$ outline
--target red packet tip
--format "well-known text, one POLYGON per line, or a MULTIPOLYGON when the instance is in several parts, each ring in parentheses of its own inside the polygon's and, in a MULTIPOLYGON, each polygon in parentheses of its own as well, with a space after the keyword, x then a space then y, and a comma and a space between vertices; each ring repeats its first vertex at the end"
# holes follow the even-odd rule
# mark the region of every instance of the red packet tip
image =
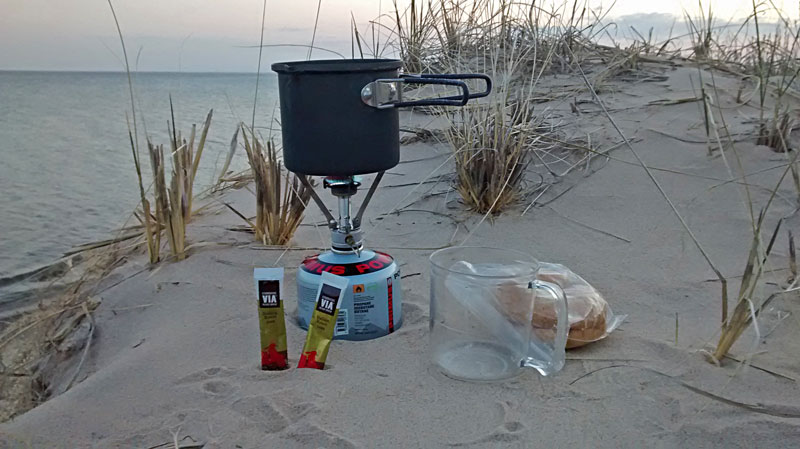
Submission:
POLYGON ((287 355, 275 350, 275 345, 271 344, 268 348, 261 351, 261 359, 262 369, 275 370, 285 369, 288 368, 287 355))
POLYGON ((320 363, 316 361, 316 351, 311 351, 301 355, 298 364, 298 368, 307 368, 324 369, 324 363, 320 363))

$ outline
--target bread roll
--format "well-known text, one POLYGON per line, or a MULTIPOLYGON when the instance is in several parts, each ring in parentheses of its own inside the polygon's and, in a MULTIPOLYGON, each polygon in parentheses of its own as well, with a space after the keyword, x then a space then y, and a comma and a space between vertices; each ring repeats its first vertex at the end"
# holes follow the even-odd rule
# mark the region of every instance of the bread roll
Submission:
MULTIPOLYGON (((603 338, 606 334, 606 315, 608 311, 608 306, 604 299, 591 286, 576 285, 566 287, 564 291, 568 301, 568 312, 570 326, 566 348, 575 348, 603 338)), ((531 314, 529 309, 532 292, 525 286, 513 283, 505 283, 498 286, 497 297, 502 308, 502 312, 512 320, 518 323, 525 321, 531 314)), ((552 341, 555 337, 557 318, 555 303, 550 299, 538 298, 534 303, 531 324, 535 333, 540 339, 552 341)), ((540 280, 560 284, 564 282, 564 276, 559 273, 541 273, 537 276, 540 280)))
MULTIPOLYGON (((606 334, 606 313, 607 309, 605 306, 600 313, 596 312, 596 308, 592 307, 588 311, 584 318, 576 321, 570 320, 570 325, 566 347, 568 349, 580 347, 603 338, 606 334)), ((556 332, 555 321, 553 320, 553 325, 549 327, 541 327, 533 326, 534 333, 541 339, 547 341, 554 341, 556 332)), ((572 310, 570 310, 570 316, 573 316, 572 310)), ((572 309, 572 302, 570 303, 570 309, 572 309)), ((585 304, 583 301, 577 304, 585 304)))
POLYGON ((531 306, 531 297, 532 293, 530 289, 516 283, 507 282, 499 285, 497 288, 497 298, 502 308, 501 312, 516 323, 522 323, 526 321, 531 314, 530 308, 531 306))

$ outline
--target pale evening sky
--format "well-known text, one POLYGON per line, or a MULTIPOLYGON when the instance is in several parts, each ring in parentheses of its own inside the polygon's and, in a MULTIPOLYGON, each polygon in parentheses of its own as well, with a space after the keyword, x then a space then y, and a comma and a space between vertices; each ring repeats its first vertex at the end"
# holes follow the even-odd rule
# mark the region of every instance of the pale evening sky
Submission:
MULTIPOLYGON (((241 47, 258 43, 261 20, 262 0, 115 0, 114 4, 126 38, 132 65, 138 55, 138 69, 144 71, 207 71, 250 72, 255 70, 258 50, 241 47)), ((122 70, 121 53, 112 17, 106 0, 0 0, 0 70, 122 70)), ((316 41, 318 46, 330 48, 350 55, 350 18, 352 12, 362 32, 369 21, 394 9, 392 0, 323 0, 316 41)), ((268 0, 264 44, 286 43, 307 45, 310 41, 318 0, 268 0)), ((665 0, 654 1, 618 0, 613 7, 611 17, 653 13, 682 15, 682 5, 696 10, 697 1, 665 0)), ((721 19, 747 16, 750 0, 719 0, 714 3, 714 14, 721 19)), ((265 49, 265 64, 278 59, 304 59, 307 50, 299 48, 265 49)), ((641 28, 669 26, 672 20, 664 15, 638 19, 641 28)), ((313 57, 336 57, 316 50, 313 57)), ((609 1, 591 1, 592 6, 609 5, 609 1)), ((685 26, 679 25, 678 33, 685 33, 685 26)), ((797 4, 789 12, 796 17, 797 4)), ((399 5, 406 5, 409 0, 398 0, 399 5)))

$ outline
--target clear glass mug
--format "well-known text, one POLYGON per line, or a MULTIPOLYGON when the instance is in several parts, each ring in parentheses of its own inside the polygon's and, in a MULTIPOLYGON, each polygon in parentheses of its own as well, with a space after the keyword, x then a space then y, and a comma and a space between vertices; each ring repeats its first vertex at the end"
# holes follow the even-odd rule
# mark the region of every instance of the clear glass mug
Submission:
POLYGON ((431 255, 430 348, 433 363, 447 376, 463 380, 486 381, 507 379, 520 374, 525 367, 535 368, 544 376, 560 371, 564 364, 568 328, 567 299, 558 285, 536 279, 539 264, 532 256, 515 250, 484 247, 452 247, 436 251, 431 255), (550 295, 549 311, 556 315, 555 331, 535 332, 533 327, 534 307, 537 297, 543 301, 542 294, 550 295))

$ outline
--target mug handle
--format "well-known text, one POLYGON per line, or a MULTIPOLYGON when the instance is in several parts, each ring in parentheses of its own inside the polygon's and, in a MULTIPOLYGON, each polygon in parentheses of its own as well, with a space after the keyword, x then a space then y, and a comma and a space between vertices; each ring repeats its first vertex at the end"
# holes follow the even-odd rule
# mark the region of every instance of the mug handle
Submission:
POLYGON ((562 369, 565 362, 565 351, 569 328, 568 305, 566 296, 561 287, 553 283, 537 280, 532 280, 529 285, 535 300, 536 291, 546 291, 556 299, 557 318, 555 339, 551 349, 549 344, 541 343, 536 338, 532 328, 529 336, 528 355, 523 364, 537 369, 545 377, 562 369))

